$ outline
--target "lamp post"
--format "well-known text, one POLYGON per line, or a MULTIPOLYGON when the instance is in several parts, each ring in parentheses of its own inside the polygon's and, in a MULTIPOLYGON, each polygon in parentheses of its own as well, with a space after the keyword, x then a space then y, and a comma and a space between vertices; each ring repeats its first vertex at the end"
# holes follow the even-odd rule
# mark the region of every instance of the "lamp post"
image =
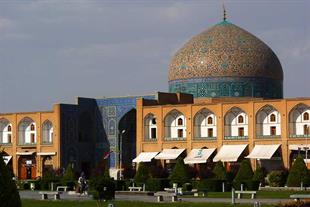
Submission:
POLYGON ((120 134, 119 141, 119 165, 120 175, 119 173, 120 177, 120 181, 122 178, 122 142, 123 136, 126 131, 127 130, 122 130, 120 134))

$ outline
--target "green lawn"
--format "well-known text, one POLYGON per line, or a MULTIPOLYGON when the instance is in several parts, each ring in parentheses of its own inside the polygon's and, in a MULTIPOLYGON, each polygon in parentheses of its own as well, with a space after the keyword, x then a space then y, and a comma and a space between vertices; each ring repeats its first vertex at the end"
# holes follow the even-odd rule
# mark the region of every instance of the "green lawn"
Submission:
MULTIPOLYGON (((257 198, 290 198, 288 197, 292 194, 309 194, 309 192, 303 191, 258 191, 257 194, 257 198)), ((207 197, 214 198, 231 198, 231 192, 223 192, 225 193, 219 192, 208 192, 207 197)), ((250 198, 250 195, 245 195, 244 198, 250 198)))
MULTIPOLYGON (((218 203, 190 203, 186 202, 176 203, 149 203, 143 202, 129 201, 116 201, 118 202, 103 202, 100 207, 107 207, 109 203, 114 203, 114 207, 137 207, 141 206, 146 207, 232 207, 234 206, 230 204, 218 203)), ((25 207, 98 207, 95 201, 53 201, 49 200, 49 201, 27 200, 23 200, 22 202, 22 206, 25 207)), ((252 204, 239 204, 235 206, 238 207, 251 207, 254 205, 252 204)), ((264 207, 274 207, 271 205, 264 205, 264 207)))

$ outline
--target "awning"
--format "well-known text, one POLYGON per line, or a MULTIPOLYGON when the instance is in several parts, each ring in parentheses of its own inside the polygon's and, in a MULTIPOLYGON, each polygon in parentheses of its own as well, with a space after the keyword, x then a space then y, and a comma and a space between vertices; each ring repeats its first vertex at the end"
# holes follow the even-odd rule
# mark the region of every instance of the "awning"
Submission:
POLYGON ((277 145, 255 145, 253 150, 251 152, 246 158, 257 159, 271 159, 271 158, 280 146, 280 144, 275 144, 277 145))
POLYGON ((46 156, 51 156, 56 155, 56 152, 38 152, 37 155, 46 156))
POLYGON ((292 150, 297 150, 295 151, 301 150, 299 151, 303 151, 307 150, 305 149, 310 150, 310 145, 305 145, 302 144, 298 145, 289 145, 289 149, 292 150))
POLYGON ((180 155, 185 149, 163 149, 162 153, 161 151, 156 157, 155 155, 155 159, 171 160, 177 159, 180 155))
POLYGON ((160 152, 141 152, 136 158, 131 161, 133 162, 137 162, 135 163, 144 162, 151 162, 151 160, 160 152))
POLYGON ((225 162, 236 162, 240 156, 247 146, 247 144, 243 145, 223 145, 220 150, 214 158, 213 161, 216 162, 220 161, 225 162))
POLYGON ((10 160, 11 160, 12 156, 3 156, 3 159, 6 165, 7 165, 10 160))
POLYGON ((17 152, 16 155, 31 155, 35 153, 34 151, 32 152, 17 152))
POLYGON ((215 148, 212 148, 208 149, 192 149, 188 156, 184 159, 184 163, 187 164, 191 164, 206 163, 207 161, 207 160, 215 150, 215 148))

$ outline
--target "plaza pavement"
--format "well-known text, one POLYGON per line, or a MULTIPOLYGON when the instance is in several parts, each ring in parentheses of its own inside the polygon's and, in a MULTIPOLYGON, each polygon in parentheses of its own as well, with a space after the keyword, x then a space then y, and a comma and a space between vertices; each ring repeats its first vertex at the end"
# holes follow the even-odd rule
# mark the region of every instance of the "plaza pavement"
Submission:
MULTIPOLYGON (((147 195, 145 194, 127 194, 117 193, 115 197, 115 200, 120 201, 134 201, 153 202, 157 202, 156 197, 147 195)), ((218 198, 196 197, 198 198, 190 197, 179 197, 181 202, 196 202, 217 203, 231 203, 231 199, 229 198, 218 198)), ((258 198, 260 199, 236 199, 236 203, 253 203, 258 201, 262 204, 278 204, 276 203, 291 201, 290 199, 264 199, 258 198)), ((69 194, 65 192, 60 195, 61 199, 62 200, 81 201, 88 200, 92 200, 91 196, 83 195, 69 195, 69 194)), ((20 195, 22 199, 32 199, 39 200, 41 199, 41 195, 39 195, 39 191, 19 191, 20 195)), ((171 200, 167 198, 165 198, 164 202, 171 202, 171 200)), ((52 199, 52 196, 51 198, 48 199, 52 199)))

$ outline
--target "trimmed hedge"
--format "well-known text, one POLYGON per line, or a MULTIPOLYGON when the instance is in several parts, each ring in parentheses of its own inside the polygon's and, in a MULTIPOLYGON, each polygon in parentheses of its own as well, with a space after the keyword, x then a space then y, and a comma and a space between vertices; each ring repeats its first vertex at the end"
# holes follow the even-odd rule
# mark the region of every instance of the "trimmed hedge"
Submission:
POLYGON ((101 177, 97 177, 90 180, 90 191, 93 196, 94 199, 97 200, 110 200, 115 198, 115 186, 113 180, 109 178, 103 177, 105 176, 99 176, 101 177))
POLYGON ((138 166, 138 169, 134 177, 134 179, 135 183, 139 184, 144 183, 150 178, 150 173, 149 169, 144 162, 140 162, 138 166))
POLYGON ((267 176, 268 181, 270 186, 273 187, 283 187, 285 185, 287 174, 287 173, 288 172, 279 170, 277 171, 271 171, 267 176))
POLYGON ((290 187, 297 187, 301 185, 301 183, 302 181, 304 186, 309 186, 310 182, 310 174, 306 166, 302 157, 298 156, 294 162, 289 172, 289 174, 287 180, 287 185, 290 187))
POLYGON ((69 189, 67 190, 73 190, 76 184, 76 178, 71 164, 69 164, 66 169, 64 174, 61 180, 61 184, 65 186, 68 186, 69 189))
POLYGON ((265 176, 266 174, 264 169, 259 167, 255 170, 253 177, 253 181, 257 181, 263 184, 265 183, 265 176))
POLYGON ((198 184, 198 189, 202 189, 212 192, 221 192, 222 190, 222 182, 223 182, 222 180, 210 179, 205 179, 201 180, 198 184))
POLYGON ((149 178, 146 182, 146 190, 149 191, 163 191, 165 187, 166 188, 167 188, 171 185, 169 184, 170 180, 169 179, 153 178, 149 178))
POLYGON ((187 165, 185 165, 183 159, 179 159, 181 158, 177 159, 177 162, 173 170, 173 171, 169 177, 170 181, 170 184, 176 183, 179 185, 177 186, 182 186, 183 184, 188 182, 190 181, 190 177, 189 177, 187 165))
POLYGON ((217 162, 212 172, 213 174, 213 178, 217 180, 223 180, 223 181, 227 180, 227 173, 223 163, 220 161, 218 162, 217 162))

